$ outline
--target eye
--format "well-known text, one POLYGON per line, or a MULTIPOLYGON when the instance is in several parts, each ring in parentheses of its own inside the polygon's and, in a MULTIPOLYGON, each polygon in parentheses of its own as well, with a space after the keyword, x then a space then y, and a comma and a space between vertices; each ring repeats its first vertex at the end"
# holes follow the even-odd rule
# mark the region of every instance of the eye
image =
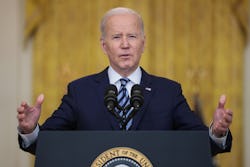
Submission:
POLYGON ((112 39, 120 39, 122 37, 119 35, 116 35, 112 36, 112 39))
POLYGON ((135 35, 129 35, 129 38, 137 38, 137 36, 135 35))

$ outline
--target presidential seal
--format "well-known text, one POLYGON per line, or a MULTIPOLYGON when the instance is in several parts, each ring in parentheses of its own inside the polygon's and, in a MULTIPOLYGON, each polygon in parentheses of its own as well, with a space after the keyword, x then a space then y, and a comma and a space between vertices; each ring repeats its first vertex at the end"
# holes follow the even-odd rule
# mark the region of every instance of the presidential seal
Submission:
POLYGON ((91 166, 92 167, 153 167, 153 166, 149 160, 145 155, 138 151, 134 149, 126 147, 117 147, 108 150, 100 154, 94 161, 91 166))

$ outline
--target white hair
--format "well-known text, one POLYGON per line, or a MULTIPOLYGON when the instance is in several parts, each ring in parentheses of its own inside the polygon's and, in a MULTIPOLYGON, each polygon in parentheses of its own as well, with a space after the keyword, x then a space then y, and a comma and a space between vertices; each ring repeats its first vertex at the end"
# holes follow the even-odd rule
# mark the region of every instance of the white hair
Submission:
POLYGON ((133 10, 129 8, 121 7, 116 7, 118 8, 114 8, 106 12, 106 13, 101 20, 100 26, 101 36, 102 37, 106 36, 105 35, 105 29, 106 23, 109 17, 114 16, 112 15, 127 14, 132 14, 137 16, 141 26, 141 31, 143 35, 144 33, 144 25, 142 17, 141 18, 140 14, 133 10))

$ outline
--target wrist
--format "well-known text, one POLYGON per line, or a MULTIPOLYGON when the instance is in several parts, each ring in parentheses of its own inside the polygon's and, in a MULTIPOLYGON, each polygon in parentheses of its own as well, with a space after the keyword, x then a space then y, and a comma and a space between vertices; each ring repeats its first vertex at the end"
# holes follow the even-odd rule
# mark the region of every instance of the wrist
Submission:
POLYGON ((28 128, 21 128, 19 125, 17 128, 19 133, 24 134, 30 134, 36 129, 37 125, 32 126, 34 127, 28 128))

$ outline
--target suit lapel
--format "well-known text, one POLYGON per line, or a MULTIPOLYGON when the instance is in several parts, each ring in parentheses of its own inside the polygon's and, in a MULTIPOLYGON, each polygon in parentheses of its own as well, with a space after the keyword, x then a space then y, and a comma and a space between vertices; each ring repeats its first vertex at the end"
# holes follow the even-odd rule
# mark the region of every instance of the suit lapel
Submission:
POLYGON ((140 85, 141 85, 143 91, 144 99, 144 103, 141 108, 136 114, 133 119, 133 123, 131 129, 132 130, 136 130, 138 126, 146 111, 146 109, 149 103, 151 95, 153 94, 154 90, 152 87, 152 82, 151 82, 152 77, 142 69, 142 76, 140 85))
MULTIPOLYGON (((110 123, 111 129, 115 130, 119 130, 119 124, 116 118, 109 112, 104 104, 104 97, 105 91, 107 87, 109 84, 109 80, 107 71, 107 67, 105 70, 100 73, 97 74, 94 79, 97 85, 97 91, 99 102, 100 103, 102 107, 102 111, 100 112, 104 112, 105 117, 107 117, 103 119, 108 119, 110 123)), ((131 129, 132 130, 136 130, 139 124, 145 113, 151 97, 154 91, 154 88, 152 88, 152 81, 151 83, 152 77, 142 69, 142 76, 140 85, 141 85, 143 91, 144 99, 144 103, 141 108, 136 114, 133 118, 133 123, 131 129)))
POLYGON ((98 73, 94 79, 97 85, 97 92, 100 105, 102 106, 101 111, 102 113, 103 111, 106 118, 102 118, 105 119, 103 120, 108 119, 110 123, 111 129, 115 130, 119 130, 119 125, 117 119, 109 112, 104 104, 104 97, 105 91, 107 87, 109 84, 109 80, 107 71, 107 67, 105 70, 100 73, 98 73))

